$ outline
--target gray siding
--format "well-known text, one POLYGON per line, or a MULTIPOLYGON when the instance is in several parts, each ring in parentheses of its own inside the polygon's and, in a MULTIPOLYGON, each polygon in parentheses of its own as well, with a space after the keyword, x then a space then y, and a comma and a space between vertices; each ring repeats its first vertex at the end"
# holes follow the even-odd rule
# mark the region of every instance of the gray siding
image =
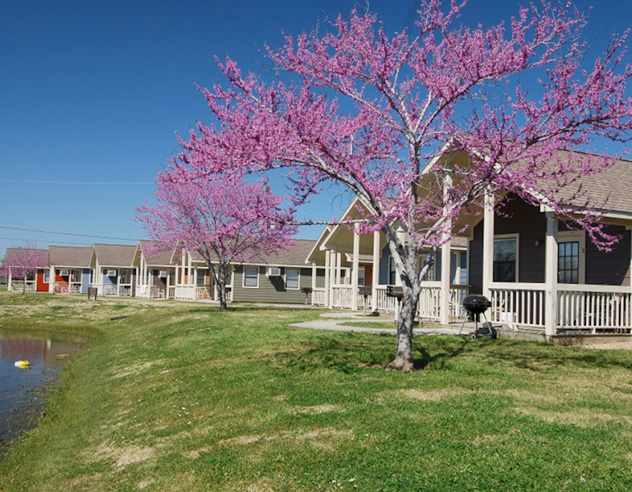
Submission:
MULTIPOLYGON (((238 302, 293 303, 297 304, 305 302, 306 295, 299 289, 312 287, 312 268, 300 268, 300 274, 299 281, 300 287, 297 291, 293 289, 289 290, 285 290, 285 271, 287 267, 281 267, 281 277, 265 277, 266 270, 266 266, 259 266, 259 284, 258 288, 247 288, 243 287, 243 267, 239 267, 235 270, 233 286, 233 301, 238 302)), ((324 270, 322 270, 322 276, 317 274, 317 287, 318 285, 318 279, 322 278, 321 284, 324 288, 324 270)), ((307 295, 307 302, 311 304, 311 295, 307 295)))

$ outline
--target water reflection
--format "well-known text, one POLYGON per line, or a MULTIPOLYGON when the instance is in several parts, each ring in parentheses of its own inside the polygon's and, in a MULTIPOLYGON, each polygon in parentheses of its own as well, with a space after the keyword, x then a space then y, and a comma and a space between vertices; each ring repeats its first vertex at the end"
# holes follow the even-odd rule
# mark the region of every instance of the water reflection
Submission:
POLYGON ((0 329, 0 450, 6 449, 7 444, 33 425, 35 418, 42 412, 46 387, 56 379, 60 368, 83 344, 84 340, 79 337, 23 330, 19 331, 0 329), (27 360, 31 363, 28 369, 15 368, 14 363, 19 360, 27 360))

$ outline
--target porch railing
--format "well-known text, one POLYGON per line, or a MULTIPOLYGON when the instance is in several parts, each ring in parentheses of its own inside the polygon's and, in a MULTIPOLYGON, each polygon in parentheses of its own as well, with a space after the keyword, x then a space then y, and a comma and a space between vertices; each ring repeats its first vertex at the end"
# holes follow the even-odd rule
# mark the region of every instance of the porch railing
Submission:
POLYGON ((495 283, 491 289, 491 297, 490 299, 492 306, 489 312, 490 320, 492 322, 505 324, 513 328, 516 325, 539 327, 544 328, 545 324, 545 289, 544 284, 532 283, 495 283))
POLYGON ((383 285, 376 286, 377 298, 377 310, 380 312, 391 313, 395 313, 397 306, 397 299, 392 297, 387 297, 386 292, 387 286, 383 285))
POLYGON ((345 285, 339 284, 332 286, 332 307, 342 309, 352 309, 352 287, 349 285, 345 285))
POLYGON ((632 292, 629 287, 613 286, 581 285, 565 285, 558 285, 558 329, 567 330, 579 330, 589 332, 593 334, 600 333, 629 333, 632 325, 632 292))
POLYGON ((175 290, 174 297, 176 300, 193 301, 195 300, 196 290, 196 285, 179 285, 175 286, 175 290))
POLYGON ((320 306, 324 306, 325 304, 325 289, 323 288, 317 288, 313 290, 312 295, 312 304, 315 305, 320 306))
POLYGON ((153 299, 164 299, 166 296, 166 289, 163 287, 155 286, 151 286, 149 290, 149 297, 153 299))

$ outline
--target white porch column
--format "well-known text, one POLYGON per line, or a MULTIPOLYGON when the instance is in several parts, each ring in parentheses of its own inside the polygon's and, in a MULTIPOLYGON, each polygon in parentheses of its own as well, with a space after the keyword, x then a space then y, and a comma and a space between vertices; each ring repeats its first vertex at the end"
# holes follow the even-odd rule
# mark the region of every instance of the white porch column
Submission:
POLYGON ((342 282, 342 254, 338 252, 335 257, 335 266, 336 272, 335 277, 336 279, 335 284, 340 285, 342 282))
MULTIPOLYGON (((51 266, 49 270, 49 293, 54 293, 55 277, 55 270, 54 266, 51 266)), ((83 282, 83 270, 82 272, 82 284, 83 282)))
POLYGON ((556 334, 558 317, 557 308, 558 301, 557 294, 558 250, 558 222, 553 211, 545 212, 547 225, 545 245, 545 335, 547 340, 556 334))
POLYGON ((324 286, 325 290, 324 295, 324 305, 327 307, 331 307, 329 302, 330 298, 331 267, 330 263, 331 257, 331 253, 329 250, 325 250, 325 276, 324 281, 325 285, 324 286))
POLYGON ((359 263, 359 254, 360 238, 359 234, 357 230, 357 223, 354 230, 353 241, 353 251, 352 274, 352 280, 351 284, 352 288, 352 307, 351 305, 352 310, 357 310, 358 302, 358 285, 359 281, 358 277, 359 263))
MULTIPOLYGON (((442 259, 441 268, 441 283, 440 306, 440 323, 447 326, 450 322, 450 299, 451 247, 451 234, 452 226, 451 219, 447 218, 442 236, 443 244, 441 250, 442 259)), ((449 190, 452 185, 452 177, 447 173, 444 178, 444 203, 447 203, 449 190)), ((444 216, 447 216, 447 209, 444 204, 444 216)))
POLYGON ((484 212, 483 235, 483 256, 482 263, 483 265, 482 280, 483 295, 491 300, 491 285, 493 281, 493 260, 494 238, 494 197, 490 194, 486 194, 484 198, 484 212))
POLYGON ((449 240, 441 246, 441 284, 440 307, 440 323, 447 326, 450 322, 450 291, 451 241, 449 240))
POLYGON ((195 285, 193 282, 193 275, 192 262, 192 258, 190 252, 187 252, 187 258, 188 278, 188 284, 191 285, 195 285))
POLYGON ((377 311, 378 307, 378 294, 377 287, 379 283, 380 250, 380 232, 376 230, 373 234, 373 259, 372 282, 372 303, 371 308, 373 312, 377 311))

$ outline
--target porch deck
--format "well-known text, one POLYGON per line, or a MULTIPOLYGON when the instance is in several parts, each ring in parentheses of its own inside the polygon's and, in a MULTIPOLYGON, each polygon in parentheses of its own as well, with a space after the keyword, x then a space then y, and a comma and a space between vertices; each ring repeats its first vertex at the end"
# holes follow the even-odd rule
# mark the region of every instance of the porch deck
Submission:
MULTIPOLYGON (((628 336, 632 334, 632 288, 625 286, 612 286, 577 284, 558 284, 549 292, 553 296, 555 336, 615 335, 628 336)), ((490 289, 491 308, 485 315, 496 326, 503 326, 507 333, 517 333, 530 334, 537 338, 544 337, 547 314, 546 291, 545 284, 531 283, 493 283, 490 289)), ((353 306, 352 286, 348 285, 332 285, 328 307, 354 311, 372 310, 375 305, 377 312, 395 314, 397 309, 397 299, 386 295, 386 285, 380 285, 375 290, 377 298, 375 304, 372 295, 358 297, 357 305, 353 306)), ((441 317, 441 287, 439 282, 428 282, 423 284, 419 302, 417 317, 422 320, 439 321, 441 317)), ((450 289, 450 321, 461 322, 467 317, 461 303, 469 291, 468 286, 452 285, 450 289)), ((312 304, 326 306, 325 289, 315 289, 312 304)))

